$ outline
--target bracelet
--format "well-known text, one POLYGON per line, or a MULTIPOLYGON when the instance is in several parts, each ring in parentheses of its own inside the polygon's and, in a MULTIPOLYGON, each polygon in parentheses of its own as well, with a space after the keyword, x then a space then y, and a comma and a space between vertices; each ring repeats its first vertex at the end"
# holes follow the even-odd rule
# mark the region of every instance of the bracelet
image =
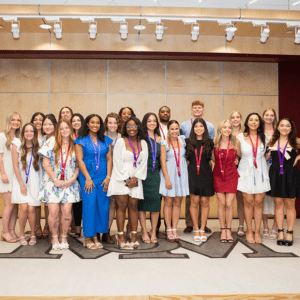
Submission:
POLYGON ((105 177, 111 179, 111 177, 107 176, 105 177))
POLYGON ((85 180, 87 181, 91 180, 91 178, 90 176, 88 179, 85 180))
POLYGON ((24 184, 19 186, 21 187, 20 188, 24 187, 26 185, 24 184))
POLYGON ((57 179, 57 178, 56 176, 53 180, 54 183, 57 179))

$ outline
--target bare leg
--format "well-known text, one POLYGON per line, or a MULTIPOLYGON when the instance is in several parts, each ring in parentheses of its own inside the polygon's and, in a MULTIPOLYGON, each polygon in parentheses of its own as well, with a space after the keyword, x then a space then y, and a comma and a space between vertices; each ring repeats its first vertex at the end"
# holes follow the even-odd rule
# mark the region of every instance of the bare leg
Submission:
POLYGON ((268 224, 268 214, 263 214, 262 218, 263 220, 263 225, 264 229, 269 231, 268 224))
POLYGON ((180 216, 181 205, 182 199, 184 197, 175 197, 173 201, 172 221, 173 236, 177 236, 178 239, 177 233, 177 230, 176 230, 180 216))
POLYGON ((244 225, 244 219, 245 221, 244 214, 244 207, 243 196, 241 192, 239 190, 236 195, 237 202, 237 206, 239 221, 239 225, 242 226, 244 225))
MULTIPOLYGON (((199 231, 198 217, 199 211, 200 196, 192 194, 190 196, 190 215, 193 223, 194 229, 195 231, 199 231)), ((195 232, 194 235, 196 236, 200 236, 200 234, 199 232, 195 232)))
MULTIPOLYGON (((173 200, 175 198, 168 197, 164 197, 164 217, 167 228, 167 230, 172 229, 171 224, 172 218, 173 200)), ((167 235, 168 237, 173 235, 172 231, 167 231, 167 235)))
POLYGON ((262 219, 263 211, 263 203, 265 195, 265 193, 258 193, 260 194, 255 194, 254 211, 255 230, 255 243, 262 243, 262 238, 260 232, 261 223, 262 219))
POLYGON ((20 233, 20 237, 24 237, 25 235, 25 228, 27 220, 27 214, 28 204, 26 203, 22 203, 24 204, 20 204, 19 219, 20 233))
POLYGON ((16 238, 14 231, 15 225, 14 227, 12 223, 11 225, 11 216, 14 220, 14 217, 12 217, 13 213, 14 208, 15 210, 16 205, 12 204, 11 201, 11 192, 5 192, 7 193, 2 193, 2 195, 5 205, 5 207, 2 213, 3 234, 3 236, 8 240, 16 238), (10 233, 10 229, 13 229, 12 233, 11 231, 10 233))
MULTIPOLYGON (((209 205, 210 197, 202 197, 200 198, 201 208, 201 226, 200 230, 205 231, 205 228, 207 221, 209 213, 210 207, 209 205)), ((205 232, 201 232, 203 233, 200 233, 200 236, 205 236, 205 232)))
POLYGON ((72 203, 63 203, 65 204, 61 204, 61 213, 62 213, 61 217, 62 235, 64 236, 66 236, 61 238, 61 242, 67 243, 67 236, 66 238, 72 219, 72 203))
POLYGON ((111 228, 115 214, 116 208, 116 200, 114 199, 115 200, 110 200, 109 215, 109 229, 111 228))
POLYGON ((48 204, 49 214, 48 221, 50 229, 52 233, 52 244, 58 243, 58 237, 59 219, 59 215, 60 207, 58 203, 50 203, 48 204))
MULTIPOLYGON (((220 228, 226 228, 226 198, 225 193, 216 193, 218 200, 218 213, 220 224, 220 228)), ((226 240, 226 232, 225 230, 221 230, 221 240, 226 240)), ((227 241, 222 241, 225 242, 227 241)))
MULTIPOLYGON (((118 232, 124 232, 124 226, 126 214, 126 210, 128 206, 129 199, 128 195, 117 195, 119 196, 115 196, 117 205, 116 217, 117 223, 118 232)), ((122 235, 118 235, 118 238, 121 244, 125 242, 125 238, 123 233, 122 235)))
POLYGON ((35 226, 36 230, 35 229, 35 234, 38 238, 42 237, 41 220, 41 206, 37 207, 36 208, 36 222, 35 226))
POLYGON ((226 224, 227 228, 226 232, 226 236, 227 242, 229 239, 231 243, 232 241, 232 237, 230 228, 231 228, 232 221, 233 217, 233 203, 235 194, 231 193, 227 193, 225 194, 226 200, 226 224))
POLYGON ((151 233, 151 241, 157 239, 156 235, 156 231, 159 217, 159 213, 161 212, 152 212, 151 215, 151 228, 152 226, 151 233))
POLYGON ((146 212, 144 211, 139 211, 139 218, 142 230, 142 240, 147 243, 151 242, 150 241, 147 231, 146 226, 146 212))
MULTIPOLYGON (((137 198, 133 198, 129 196, 129 201, 128 205, 129 209, 129 217, 130 221, 131 229, 133 232, 137 232, 138 222, 138 218, 139 214, 138 209, 138 200, 137 198)), ((136 242, 137 238, 137 233, 133 234, 132 232, 131 237, 131 242, 134 243, 136 242)))
POLYGON ((45 226, 43 227, 49 227, 48 220, 49 212, 48 207, 45 203, 44 207, 45 215, 45 226))
MULTIPOLYGON (((278 225, 278 229, 283 229, 284 219, 284 200, 283 198, 279 198, 275 197, 277 198, 272 198, 274 199, 275 207, 275 218, 278 225)), ((283 240, 284 238, 284 233, 282 232, 278 232, 278 240, 283 240)))
POLYGON ((244 214, 247 227, 246 238, 246 240, 250 243, 255 243, 255 241, 253 235, 252 222, 254 210, 254 195, 245 193, 243 193, 244 209, 244 214))
POLYGON ((34 206, 30 206, 29 204, 28 209, 28 218, 31 230, 31 238, 29 244, 29 245, 33 245, 36 244, 35 230, 36 218, 36 207, 34 206))
MULTIPOLYGON (((284 201, 285 206, 286 210, 286 215, 288 227, 288 231, 293 231, 294 226, 296 218, 295 202, 295 198, 293 199, 289 198, 285 198, 284 201)), ((293 235, 291 234, 287 234, 286 239, 287 240, 291 241, 293 237, 293 235)))

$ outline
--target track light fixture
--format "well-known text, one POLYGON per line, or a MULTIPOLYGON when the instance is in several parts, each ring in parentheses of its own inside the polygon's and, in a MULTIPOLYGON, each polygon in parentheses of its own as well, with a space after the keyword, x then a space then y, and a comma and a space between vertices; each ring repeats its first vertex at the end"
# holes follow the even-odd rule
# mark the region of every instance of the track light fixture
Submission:
POLYGON ((156 23, 156 30, 155 32, 157 41, 158 40, 162 40, 163 33, 164 29, 163 24, 161 21, 160 23, 156 23))
POLYGON ((238 29, 233 26, 235 25, 230 24, 232 25, 227 25, 227 28, 225 30, 227 35, 226 36, 226 40, 228 41, 232 41, 233 38, 235 34, 235 31, 238 29))
POLYGON ((294 43, 296 44, 300 44, 300 27, 295 27, 295 38, 294 43))
POLYGON ((89 22, 89 27, 90 39, 96 39, 97 31, 97 22, 91 22, 90 24, 89 22))
POLYGON ((268 25, 263 25, 265 26, 261 26, 261 40, 260 38, 261 43, 266 43, 267 40, 269 36, 270 30, 268 25))
POLYGON ((122 40, 126 40, 128 36, 128 23, 126 22, 121 22, 120 25, 120 29, 119 34, 120 32, 121 38, 122 40))
POLYGON ((55 33, 56 39, 61 39, 62 37, 62 22, 60 21, 56 21, 54 24, 54 28, 53 32, 55 33))
POLYGON ((192 28, 191 35, 192 35, 191 40, 193 41, 197 41, 199 34, 199 25, 197 22, 196 24, 192 24, 192 28))
POLYGON ((13 35, 13 38, 16 39, 20 38, 20 33, 19 35, 20 27, 20 23, 19 21, 15 21, 15 24, 13 21, 11 27, 11 31, 13 35))

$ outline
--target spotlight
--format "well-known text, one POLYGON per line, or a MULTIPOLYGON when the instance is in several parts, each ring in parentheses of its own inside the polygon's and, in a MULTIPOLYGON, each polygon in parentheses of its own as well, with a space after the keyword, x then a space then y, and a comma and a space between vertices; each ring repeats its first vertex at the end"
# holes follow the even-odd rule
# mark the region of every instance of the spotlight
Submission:
POLYGON ((120 29, 119 33, 121 34, 121 38, 122 40, 126 40, 128 35, 128 24, 126 21, 125 23, 121 24, 123 23, 120 23, 120 29))
POLYGON ((54 28, 53 32, 55 33, 56 39, 61 39, 62 37, 62 22, 60 21, 56 21, 58 22, 54 24, 54 28))
POLYGON ((18 24, 16 23, 12 23, 11 29, 12 35, 13 33, 13 38, 16 39, 20 38, 19 31, 20 27, 19 29, 20 24, 18 20, 17 22, 18 22, 18 24))
POLYGON ((94 23, 90 23, 89 27, 90 39, 96 39, 97 31, 97 24, 96 22, 94 23))
POLYGON ((269 36, 270 30, 269 31, 269 27, 267 24, 266 26, 262 26, 261 29, 261 40, 260 38, 261 43, 266 43, 267 40, 269 36))
POLYGON ((157 23, 156 26, 156 30, 155 32, 157 41, 158 40, 162 40, 163 33, 164 27, 163 28, 163 23, 157 23))
POLYGON ((191 33, 192 37, 191 36, 192 41, 197 41, 199 34, 199 24, 194 24, 192 25, 192 29, 191 33))
POLYGON ((238 29, 233 26, 228 26, 225 30, 227 34, 226 36, 226 40, 228 41, 232 41, 233 38, 235 34, 235 31, 238 29))
POLYGON ((294 43, 299 44, 300 44, 300 28, 298 27, 296 27, 295 30, 295 38, 294 43))

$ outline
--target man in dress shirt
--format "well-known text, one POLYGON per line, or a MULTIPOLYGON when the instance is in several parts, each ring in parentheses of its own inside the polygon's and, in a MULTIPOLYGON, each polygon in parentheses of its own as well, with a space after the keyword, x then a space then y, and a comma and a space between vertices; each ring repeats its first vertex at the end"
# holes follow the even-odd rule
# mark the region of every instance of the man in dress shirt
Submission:
MULTIPOLYGON (((197 118, 203 118, 203 114, 205 110, 204 108, 204 104, 202 101, 196 100, 192 102, 192 107, 191 111, 192 115, 192 119, 190 119, 186 121, 181 124, 180 128, 186 138, 189 138, 192 125, 193 121, 197 118)), ((186 206, 185 210, 186 218, 186 228, 184 229, 184 233, 188 233, 192 232, 193 228, 193 225, 190 213, 190 196, 186 196, 186 206)), ((215 136, 215 131, 214 126, 210 123, 206 121, 205 121, 208 130, 209 136, 212 140, 215 136)), ((201 204, 199 207, 199 211, 198 224, 200 227, 201 223, 201 204)), ((205 232, 207 233, 211 233, 211 230, 209 228, 205 227, 205 232)))
POLYGON ((164 106, 159 109, 158 117, 160 122, 159 121, 159 126, 160 130, 161 138, 165 140, 167 138, 168 128, 167 130, 167 125, 170 119, 171 113, 170 109, 168 106, 164 106))

